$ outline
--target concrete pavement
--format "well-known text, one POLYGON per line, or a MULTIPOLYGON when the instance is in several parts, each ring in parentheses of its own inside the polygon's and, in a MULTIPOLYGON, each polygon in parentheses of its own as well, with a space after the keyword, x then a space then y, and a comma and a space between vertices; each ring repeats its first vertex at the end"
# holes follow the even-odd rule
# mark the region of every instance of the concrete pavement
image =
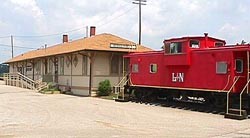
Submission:
POLYGON ((141 104, 129 102, 127 103, 122 103, 90 97, 78 97, 60 94, 56 95, 46 95, 34 92, 34 91, 4 85, 0 85, 0 138, 5 137, 89 137, 112 137, 116 138, 131 137, 199 137, 213 137, 220 138, 237 137, 250 138, 250 119, 241 121, 226 119, 221 115, 197 112, 167 107, 141 104))

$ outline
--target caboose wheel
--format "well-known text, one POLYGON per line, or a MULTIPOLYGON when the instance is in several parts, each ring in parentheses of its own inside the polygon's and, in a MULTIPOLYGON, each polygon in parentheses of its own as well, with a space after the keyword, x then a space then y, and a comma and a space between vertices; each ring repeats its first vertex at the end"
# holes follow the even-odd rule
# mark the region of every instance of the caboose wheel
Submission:
POLYGON ((223 96, 215 96, 214 106, 218 108, 224 108, 226 105, 226 98, 223 96))
POLYGON ((209 94, 205 96, 204 97, 205 101, 204 104, 208 106, 214 106, 215 102, 215 100, 214 96, 213 96, 209 94))
POLYGON ((142 100, 142 95, 143 97, 142 93, 137 90, 135 90, 134 93, 136 99, 138 100, 142 100))

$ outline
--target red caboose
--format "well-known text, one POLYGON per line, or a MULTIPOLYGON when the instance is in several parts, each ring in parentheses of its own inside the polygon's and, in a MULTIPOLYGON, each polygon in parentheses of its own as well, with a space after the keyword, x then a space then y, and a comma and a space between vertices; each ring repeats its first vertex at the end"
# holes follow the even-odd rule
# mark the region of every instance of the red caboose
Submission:
POLYGON ((156 52, 134 53, 125 56, 125 58, 129 58, 130 64, 130 82, 128 88, 127 86, 129 92, 133 92, 138 99, 151 99, 160 96, 164 96, 168 98, 178 98, 187 99, 191 97, 202 98, 204 102, 214 104, 218 106, 227 106, 227 114, 230 114, 230 104, 234 101, 239 101, 238 106, 240 110, 239 113, 242 117, 242 108, 249 108, 250 99, 249 92, 249 58, 250 45, 236 45, 226 46, 226 41, 210 37, 205 32, 205 36, 201 37, 186 37, 169 39, 164 41, 164 50, 156 52))

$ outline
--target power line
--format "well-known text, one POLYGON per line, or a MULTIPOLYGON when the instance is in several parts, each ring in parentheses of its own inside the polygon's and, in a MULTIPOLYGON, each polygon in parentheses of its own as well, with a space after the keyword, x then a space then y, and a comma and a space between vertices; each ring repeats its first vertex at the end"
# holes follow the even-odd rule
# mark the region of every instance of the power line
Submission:
POLYGON ((16 35, 13 37, 46 37, 60 35, 67 33, 69 33, 79 31, 83 29, 85 29, 86 26, 83 27, 74 29, 71 30, 58 33, 51 34, 39 35, 22 35, 24 36, 20 35, 16 35))
MULTIPOLYGON (((15 48, 19 48, 28 49, 36 49, 38 48, 34 48, 21 46, 14 45, 15 48)), ((11 48, 11 45, 4 44, 0 44, 0 47, 7 47, 11 48)))
POLYGON ((10 38, 10 36, 0 36, 1 40, 3 38, 10 38))
MULTIPOLYGON (((1 38, 11 38, 11 45, 1 44, 0 45, 0 46, 5 47, 11 47, 12 49, 12 59, 14 55, 13 51, 14 53, 14 47, 17 48, 32 49, 37 49, 35 48, 20 46, 16 46, 16 45, 14 46, 13 41, 14 38, 12 37, 19 38, 24 38, 26 37, 31 38, 46 37, 59 35, 67 33, 74 32, 84 29, 85 29, 86 26, 82 27, 74 29, 71 30, 58 33, 51 34, 39 35, 18 35, 4 36, 0 37, 1 38)), ((124 15, 136 7, 133 7, 129 9, 124 12, 118 16, 117 16, 106 22, 103 22, 105 23, 99 25, 99 29, 100 28, 108 24, 112 21, 124 15)), ((125 5, 121 5, 120 4, 119 9, 122 9, 127 6, 125 5)), ((107 18, 106 16, 105 18, 107 18)), ((100 21, 102 21, 101 19, 100 21)))
MULTIPOLYGON (((121 5, 115 9, 114 9, 110 12, 113 13, 117 12, 117 10, 122 10, 126 7, 130 5, 127 4, 123 4, 125 5, 121 5)), ((108 18, 110 15, 108 16, 106 16, 100 19, 99 21, 102 21, 108 18)))
MULTIPOLYGON (((47 37, 61 35, 67 33, 69 33, 79 31, 83 29, 85 29, 86 25, 83 26, 75 29, 73 29, 71 30, 58 33, 49 34, 37 35, 13 35, 13 37, 19 38, 18 37, 24 38, 27 37, 31 38, 31 37, 35 38, 40 37, 47 37)), ((127 6, 127 4, 123 4, 125 5, 121 5, 113 11, 117 11, 117 9, 125 9, 123 8, 127 6)), ((8 38, 12 36, 4 36, 2 37, 0 37, 1 38, 8 38)), ((101 21, 107 18, 107 16, 101 19, 99 20, 101 21)), ((109 21, 115 20, 113 19, 109 21)), ((105 24, 107 23, 102 23, 105 24)))
MULTIPOLYGON (((39 37, 47 37, 61 35, 67 33, 69 33, 79 31, 85 29, 86 29, 86 25, 84 26, 83 26, 79 28, 73 29, 71 30, 58 33, 51 34, 37 35, 14 35, 14 37, 34 37, 32 38, 39 37)), ((117 8, 118 9, 122 9, 128 5, 122 5, 117 8)), ((101 21, 103 20, 108 17, 105 17, 100 20, 101 21)), ((10 37, 9 35, 8 37, 10 37)))
POLYGON ((98 25, 98 28, 100 28, 108 24, 112 21, 126 14, 131 11, 131 10, 135 8, 136 7, 133 7, 129 9, 124 12, 118 16, 117 16, 106 22, 102 24, 98 25))

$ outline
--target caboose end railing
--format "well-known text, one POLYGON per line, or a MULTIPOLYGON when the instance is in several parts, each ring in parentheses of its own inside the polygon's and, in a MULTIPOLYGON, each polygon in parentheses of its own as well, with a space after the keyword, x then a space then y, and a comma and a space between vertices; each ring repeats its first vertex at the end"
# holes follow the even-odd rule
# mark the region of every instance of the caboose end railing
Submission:
POLYGON ((241 77, 239 76, 235 76, 234 81, 230 89, 228 90, 227 95, 227 103, 226 114, 228 114, 229 110, 229 97, 230 93, 239 79, 241 77))
POLYGON ((242 90, 240 94, 240 108, 239 106, 240 110, 240 117, 242 114, 242 95, 249 84, 250 80, 248 80, 246 84, 242 90))
POLYGON ((124 94, 125 96, 124 91, 124 85, 126 85, 129 80, 130 76, 129 77, 130 73, 127 74, 122 78, 118 84, 114 86, 114 93, 117 94, 117 98, 118 100, 121 93, 122 99, 123 101, 124 99, 124 94))

